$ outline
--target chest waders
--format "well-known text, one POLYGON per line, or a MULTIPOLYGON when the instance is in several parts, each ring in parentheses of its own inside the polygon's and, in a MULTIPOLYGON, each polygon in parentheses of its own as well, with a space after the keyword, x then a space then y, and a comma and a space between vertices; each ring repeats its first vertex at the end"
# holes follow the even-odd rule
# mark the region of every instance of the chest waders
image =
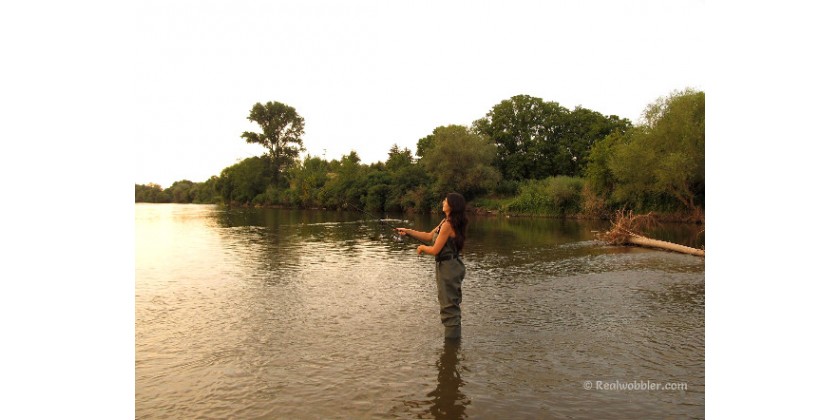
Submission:
MULTIPOLYGON (((453 238, 448 238, 443 248, 435 257, 435 272, 441 321, 445 328, 444 338, 461 338, 461 310, 462 292, 461 287, 465 274, 465 267, 458 253, 457 247, 453 238)), ((437 240, 439 231, 434 231, 432 243, 437 240)))

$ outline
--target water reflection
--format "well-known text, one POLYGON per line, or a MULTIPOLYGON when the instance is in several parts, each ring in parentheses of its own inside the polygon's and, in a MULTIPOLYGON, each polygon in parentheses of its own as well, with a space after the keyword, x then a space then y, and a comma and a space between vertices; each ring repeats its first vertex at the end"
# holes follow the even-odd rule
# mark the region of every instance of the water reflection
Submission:
POLYGON ((432 397, 432 404, 429 411, 436 419, 461 419, 466 417, 465 411, 470 402, 461 390, 464 383, 461 376, 460 358, 461 354, 461 339, 447 339, 440 354, 440 358, 436 365, 438 369, 437 388, 426 396, 432 397))
MULTIPOLYGON (((416 241, 394 241, 387 225, 354 212, 296 211, 273 209, 228 209, 212 206, 136 205, 135 418, 556 418, 609 417, 619 413, 642 418, 703 417, 704 400, 704 354, 705 272, 703 259, 687 255, 635 248, 605 246, 594 240, 594 232, 605 227, 597 222, 546 219, 474 217, 471 221, 465 259, 468 269, 465 290, 467 341, 442 344, 431 259, 415 256, 416 241), (587 380, 639 380, 688 382, 688 393, 637 393, 593 392, 580 386, 587 380)), ((377 215, 393 223, 428 232, 442 219, 437 215, 377 215)), ((689 245, 698 234, 690 229, 673 229, 656 236, 689 245)))

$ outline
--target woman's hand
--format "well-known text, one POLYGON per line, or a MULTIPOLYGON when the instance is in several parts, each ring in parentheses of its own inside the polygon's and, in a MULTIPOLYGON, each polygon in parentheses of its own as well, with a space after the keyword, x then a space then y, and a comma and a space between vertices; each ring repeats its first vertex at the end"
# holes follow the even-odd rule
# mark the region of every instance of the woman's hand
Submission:
POLYGON ((395 230, 400 236, 404 236, 408 235, 408 229, 404 228, 396 228, 395 230))
POLYGON ((418 255, 422 255, 423 254, 423 250, 424 246, 422 245, 421 245, 417 247, 417 253, 418 255))

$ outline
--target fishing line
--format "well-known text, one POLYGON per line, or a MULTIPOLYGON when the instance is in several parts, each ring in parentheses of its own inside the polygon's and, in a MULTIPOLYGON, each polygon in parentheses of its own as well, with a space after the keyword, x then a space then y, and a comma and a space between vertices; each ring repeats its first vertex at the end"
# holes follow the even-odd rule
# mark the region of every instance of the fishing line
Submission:
MULTIPOLYGON (((398 228, 392 224, 374 216, 368 212, 346 201, 343 206, 345 208, 349 206, 358 211, 373 219, 375 219, 380 223, 385 225, 389 227, 396 232, 398 228)), ((428 245, 427 243, 416 238, 410 235, 404 235, 419 242, 424 245, 428 245)), ((403 238, 400 235, 399 238, 403 238)))
MULTIPOLYGON (((399 242, 403 241, 403 236, 399 235, 398 231, 398 227, 384 220, 373 215, 365 210, 358 207, 348 201, 344 201, 341 207, 345 209, 349 206, 365 215, 372 219, 376 219, 379 223, 389 227, 395 234, 395 240, 399 242)), ((430 246, 426 242, 414 237, 410 235, 404 235, 424 245, 430 246)), ((326 186, 326 184, 314 189, 313 194, 314 195, 321 192, 326 186)))
POLYGON ((355 206, 355 205, 345 202, 345 207, 349 205, 351 207, 360 212, 361 212, 370 217, 377 220, 377 221, 390 227, 395 230, 398 229, 397 227, 387 222, 386 222, 380 218, 377 218, 368 212, 355 206))

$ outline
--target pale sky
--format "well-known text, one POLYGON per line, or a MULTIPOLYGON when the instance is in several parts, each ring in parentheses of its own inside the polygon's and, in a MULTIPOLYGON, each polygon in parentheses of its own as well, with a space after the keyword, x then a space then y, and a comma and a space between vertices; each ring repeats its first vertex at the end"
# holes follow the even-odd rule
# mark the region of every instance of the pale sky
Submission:
POLYGON ((636 122, 647 104, 678 89, 706 89, 706 5, 704 1, 423 1, 200 1, 137 2, 132 11, 138 48, 132 62, 138 102, 133 109, 139 122, 134 133, 135 183, 157 183, 166 188, 179 179, 201 182, 241 159, 262 154, 264 147, 246 144, 239 134, 260 129, 246 118, 255 102, 279 101, 294 107, 305 120, 304 153, 337 159, 355 149, 365 164, 385 160, 392 144, 415 151, 417 141, 442 124, 469 125, 501 101, 523 93, 572 109, 579 105, 606 115, 614 114, 636 122))
POLYGON ((443 124, 469 124, 503 100, 520 93, 636 120, 646 105, 671 91, 691 87, 708 92, 707 219, 706 247, 715 254, 708 260, 707 365, 708 413, 813 417, 833 412, 837 372, 831 332, 836 314, 836 282, 829 281, 837 259, 831 200, 836 187, 836 98, 840 96, 835 4, 824 1, 731 2, 723 1, 438 1, 162 1, 5 1, 0 14, 0 108, 3 151, 0 155, 0 174, 4 180, 4 269, 14 280, 1 283, 5 341, 28 345, 4 347, 5 376, 17 385, 6 398, 3 413, 50 412, 113 410, 97 417, 127 417, 133 412, 134 363, 134 289, 133 276, 133 201, 125 182, 170 184, 179 179, 203 181, 240 159, 263 153, 239 138, 241 132, 259 130, 245 118, 255 102, 280 101, 295 107, 307 122, 304 143, 311 153, 337 158, 355 149, 366 163, 384 159, 391 144, 414 149, 417 140, 443 124), (47 406, 37 392, 47 374, 55 390, 47 406), (812 224, 785 229, 779 216, 798 222, 803 214, 812 224), (86 346, 62 346, 62 358, 48 353, 58 342, 81 342, 86 346), (92 385, 103 404, 88 405, 92 385), (95 378, 79 388, 79 377, 95 378))

